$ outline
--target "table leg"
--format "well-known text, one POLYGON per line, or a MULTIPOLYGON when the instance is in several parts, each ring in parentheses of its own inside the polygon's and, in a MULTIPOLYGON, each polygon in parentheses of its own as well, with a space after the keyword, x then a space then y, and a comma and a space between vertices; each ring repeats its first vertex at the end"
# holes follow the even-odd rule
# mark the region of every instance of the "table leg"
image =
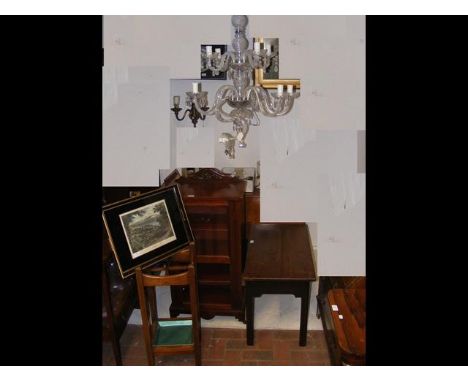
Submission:
POLYGON ((310 282, 304 283, 304 293, 301 298, 301 308, 300 329, 300 333, 299 346, 306 346, 307 338, 307 327, 309 311, 310 299, 310 292, 311 288, 310 286, 310 282))
POLYGON ((246 286, 246 296, 245 300, 246 308, 246 313, 247 341, 247 345, 253 345, 254 341, 254 335, 253 331, 254 327, 254 298, 248 286, 246 286))

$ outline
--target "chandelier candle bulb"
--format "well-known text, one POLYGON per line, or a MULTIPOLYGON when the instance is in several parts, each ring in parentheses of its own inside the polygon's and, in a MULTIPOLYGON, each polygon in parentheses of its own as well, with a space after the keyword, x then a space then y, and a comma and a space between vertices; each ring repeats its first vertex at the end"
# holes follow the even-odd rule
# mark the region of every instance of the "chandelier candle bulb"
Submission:
POLYGON ((287 93, 290 95, 294 94, 293 93, 293 86, 294 85, 291 84, 287 85, 287 93))
POLYGON ((257 54, 261 53, 260 52, 260 42, 255 42, 254 45, 254 52, 257 54))
POLYGON ((198 86, 199 84, 195 82, 196 83, 192 83, 192 89, 193 87, 192 92, 195 94, 199 93, 198 92, 198 86))
POLYGON ((277 94, 278 96, 282 96, 283 94, 283 85, 277 85, 277 94))
POLYGON ((174 107, 177 107, 175 108, 179 107, 180 101, 180 96, 174 96, 173 99, 174 107))

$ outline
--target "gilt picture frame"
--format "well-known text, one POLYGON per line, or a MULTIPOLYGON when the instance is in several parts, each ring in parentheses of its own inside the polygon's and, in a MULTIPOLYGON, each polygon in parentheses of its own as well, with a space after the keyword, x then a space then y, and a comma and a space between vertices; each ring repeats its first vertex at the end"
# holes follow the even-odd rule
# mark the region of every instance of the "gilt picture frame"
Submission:
POLYGON ((165 259, 189 244, 194 238, 177 184, 169 186, 145 193, 135 197, 104 206, 102 212, 102 217, 114 255, 122 277, 125 278, 133 274, 138 266, 145 268, 165 259))
MULTIPOLYGON (((253 77, 255 86, 261 86, 266 89, 273 89, 277 88, 277 85, 284 85, 285 87, 288 85, 293 85, 295 89, 300 89, 300 79, 296 79, 266 78, 271 76, 265 76, 263 69, 254 69, 253 77)), ((268 40, 272 42, 279 39, 267 39, 263 37, 255 37, 254 42, 266 43, 264 42, 268 40)))

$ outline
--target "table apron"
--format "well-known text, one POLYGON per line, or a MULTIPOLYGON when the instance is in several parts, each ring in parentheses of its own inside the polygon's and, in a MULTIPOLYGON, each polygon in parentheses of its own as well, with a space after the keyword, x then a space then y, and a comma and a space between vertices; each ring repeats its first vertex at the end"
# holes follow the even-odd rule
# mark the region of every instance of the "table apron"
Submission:
POLYGON ((291 294, 297 297, 305 297, 308 293, 310 286, 311 281, 301 281, 293 280, 283 281, 274 280, 270 281, 246 281, 245 286, 245 292, 251 297, 259 297, 265 294, 291 294))

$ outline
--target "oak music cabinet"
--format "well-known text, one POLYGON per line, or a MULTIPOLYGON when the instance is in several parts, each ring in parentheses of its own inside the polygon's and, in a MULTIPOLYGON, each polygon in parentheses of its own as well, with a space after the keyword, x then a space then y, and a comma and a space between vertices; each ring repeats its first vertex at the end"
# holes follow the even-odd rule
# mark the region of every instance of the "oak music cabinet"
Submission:
MULTIPOLYGON (((180 177, 172 182, 178 183, 188 217, 195 239, 195 259, 197 271, 200 312, 200 316, 205 319, 210 319, 217 315, 234 316, 241 321, 244 321, 241 280, 242 268, 242 245, 244 238, 244 224, 245 218, 244 195, 247 181, 232 177, 216 169, 205 168, 187 177, 180 177)), ((189 303, 187 291, 180 287, 171 287, 172 303, 170 307, 171 317, 175 317, 182 313, 189 313, 189 303)))

